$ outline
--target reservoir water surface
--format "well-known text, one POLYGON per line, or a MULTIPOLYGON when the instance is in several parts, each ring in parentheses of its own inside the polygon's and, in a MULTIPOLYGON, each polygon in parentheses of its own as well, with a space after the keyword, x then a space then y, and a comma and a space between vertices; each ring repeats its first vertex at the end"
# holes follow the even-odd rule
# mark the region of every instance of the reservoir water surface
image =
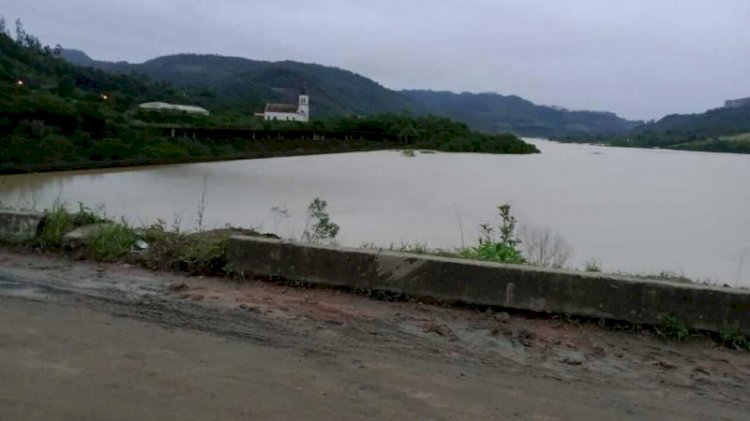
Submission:
POLYGON ((534 155, 497 155, 446 153, 418 153, 413 158, 396 151, 384 151, 102 170, 49 173, 0 177, 0 203, 45 209, 58 201, 75 207, 79 201, 91 207, 103 206, 109 216, 123 217, 132 224, 148 224, 160 219, 185 229, 196 229, 201 203, 204 211, 204 227, 220 227, 228 224, 275 232, 283 237, 299 236, 306 223, 305 208, 317 196, 327 201, 332 219, 342 227, 338 240, 342 245, 424 243, 431 247, 448 248, 476 242, 480 222, 498 223, 496 205, 508 203, 521 225, 548 227, 560 233, 573 248, 569 266, 580 266, 589 259, 598 259, 605 270, 647 273, 670 271, 694 278, 737 286, 750 286, 750 156, 560 144, 531 138, 543 153, 534 155))

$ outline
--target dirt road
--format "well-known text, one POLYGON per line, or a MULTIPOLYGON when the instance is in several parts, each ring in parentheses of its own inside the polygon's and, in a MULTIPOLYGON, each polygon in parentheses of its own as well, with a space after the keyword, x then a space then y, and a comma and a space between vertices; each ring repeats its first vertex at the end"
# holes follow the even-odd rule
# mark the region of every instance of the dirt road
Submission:
POLYGON ((0 411, 3 419, 123 420, 136 419, 230 420, 235 419, 515 419, 546 420, 569 419, 746 419, 750 405, 750 353, 721 349, 707 342, 675 344, 641 333, 620 333, 559 322, 409 303, 381 302, 333 291, 299 289, 254 281, 236 282, 148 272, 132 267, 73 262, 56 258, 0 252, 0 411))

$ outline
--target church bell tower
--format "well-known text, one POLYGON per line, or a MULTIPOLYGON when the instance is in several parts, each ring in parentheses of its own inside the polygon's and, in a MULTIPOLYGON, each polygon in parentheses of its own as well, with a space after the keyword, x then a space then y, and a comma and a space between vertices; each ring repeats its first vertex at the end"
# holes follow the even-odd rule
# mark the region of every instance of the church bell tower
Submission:
POLYGON ((299 96, 298 110, 298 114, 302 115, 303 119, 301 120, 306 122, 309 121, 309 97, 306 92, 306 91, 303 87, 299 96))

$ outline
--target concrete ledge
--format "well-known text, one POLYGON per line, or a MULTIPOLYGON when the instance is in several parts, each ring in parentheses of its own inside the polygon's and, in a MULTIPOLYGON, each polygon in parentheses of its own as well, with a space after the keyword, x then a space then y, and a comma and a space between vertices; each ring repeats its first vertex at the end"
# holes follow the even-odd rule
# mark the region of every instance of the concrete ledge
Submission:
POLYGON ((693 328, 717 332, 725 327, 736 326, 746 334, 750 334, 750 291, 718 287, 639 279, 617 276, 499 264, 383 251, 373 251, 332 247, 245 236, 233 236, 229 242, 228 262, 234 270, 251 275, 274 276, 311 283, 395 292, 453 302, 495 306, 546 313, 557 313, 657 325, 670 315, 693 328))
POLYGON ((26 241, 33 238, 36 234, 43 216, 41 213, 22 211, 14 211, 4 210, 0 212, 0 241, 11 242, 26 241))

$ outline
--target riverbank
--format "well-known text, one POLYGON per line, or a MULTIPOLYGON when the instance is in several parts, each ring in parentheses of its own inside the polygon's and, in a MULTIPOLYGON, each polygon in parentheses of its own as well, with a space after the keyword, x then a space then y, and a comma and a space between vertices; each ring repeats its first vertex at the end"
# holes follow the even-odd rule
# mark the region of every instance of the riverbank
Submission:
MULTIPOLYGON (((193 140, 188 138, 178 139, 158 138, 160 151, 154 150, 152 156, 140 156, 133 158, 107 159, 123 152, 111 152, 107 154, 96 154, 97 159, 80 159, 69 161, 50 162, 14 163, 2 162, 0 155, 0 175, 92 169, 120 168, 184 163, 213 162, 249 159, 253 159, 389 150, 407 150, 413 157, 413 151, 418 150, 499 154, 523 154, 540 153, 537 148, 512 135, 485 135, 481 140, 437 141, 405 142, 381 140, 370 140, 343 135, 341 139, 309 138, 287 139, 244 140, 240 139, 222 142, 193 140)), ((128 147, 117 140, 118 146, 109 146, 115 150, 121 150, 128 147)), ((295 131, 287 134, 295 135, 295 131)))
POLYGON ((750 154, 750 133, 740 133, 736 134, 700 140, 670 141, 660 139, 656 139, 642 140, 625 137, 615 140, 607 139, 599 139, 587 137, 578 138, 574 137, 554 137, 550 140, 562 143, 581 144, 586 144, 599 146, 631 148, 646 149, 658 149, 676 151, 702 152, 717 153, 738 154, 742 155, 750 154))
POLYGON ((79 161, 42 164, 27 164, 15 165, 0 164, 0 175, 5 175, 67 171, 116 168, 124 168, 193 163, 214 162, 283 157, 333 154, 353 152, 361 152, 394 149, 394 146, 379 143, 366 145, 351 145, 352 149, 345 149, 331 151, 330 149, 299 149, 280 151, 261 151, 246 153, 217 156, 187 156, 152 158, 147 157, 117 160, 79 161))

